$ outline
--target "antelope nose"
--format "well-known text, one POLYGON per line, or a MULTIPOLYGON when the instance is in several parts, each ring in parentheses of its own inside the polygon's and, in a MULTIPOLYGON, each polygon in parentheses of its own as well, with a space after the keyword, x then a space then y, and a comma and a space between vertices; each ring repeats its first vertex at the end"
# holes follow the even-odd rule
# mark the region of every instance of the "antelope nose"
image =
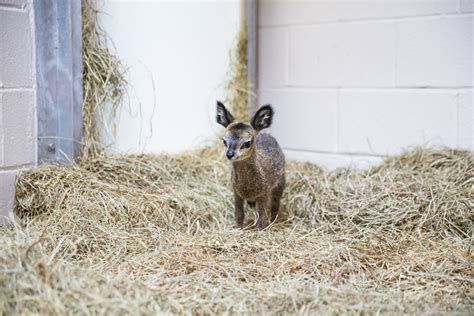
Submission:
POLYGON ((234 157, 234 152, 232 151, 227 151, 226 155, 228 159, 230 159, 234 157))

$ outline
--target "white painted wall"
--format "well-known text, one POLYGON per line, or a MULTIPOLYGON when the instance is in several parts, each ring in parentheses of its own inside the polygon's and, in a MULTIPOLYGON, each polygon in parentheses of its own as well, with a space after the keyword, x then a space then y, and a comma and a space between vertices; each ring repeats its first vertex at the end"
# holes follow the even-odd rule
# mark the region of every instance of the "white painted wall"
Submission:
POLYGON ((112 151, 132 153, 143 152, 180 151, 201 145, 205 142, 212 140, 218 127, 214 120, 216 99, 224 99, 223 85, 228 70, 229 50, 233 48, 240 23, 240 4, 238 0, 226 1, 128 1, 106 0, 102 10, 105 14, 103 18, 106 31, 111 37, 116 47, 117 56, 130 68, 128 73, 129 89, 129 105, 120 112, 116 132, 116 142, 112 151))
POLYGON ((364 1, 316 0, 275 1, 261 0, 259 7, 259 27, 258 84, 260 103, 274 104, 276 115, 272 132, 280 141, 289 157, 317 162, 331 169, 350 164, 364 166, 379 162, 383 155, 397 153, 412 145, 459 147, 474 150, 473 137, 473 117, 474 0, 368 0, 364 1))
POLYGON ((15 178, 20 170, 34 166, 36 162, 36 110, 35 93, 36 89, 35 70, 34 23, 33 0, 0 0, 0 224, 4 222, 12 208, 15 189, 15 178))

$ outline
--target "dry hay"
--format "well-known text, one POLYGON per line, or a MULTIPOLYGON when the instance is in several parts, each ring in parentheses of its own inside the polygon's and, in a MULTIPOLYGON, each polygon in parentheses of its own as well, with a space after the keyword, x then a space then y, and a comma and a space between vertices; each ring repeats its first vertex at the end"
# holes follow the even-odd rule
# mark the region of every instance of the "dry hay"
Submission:
MULTIPOLYGON (((103 157, 99 133, 101 116, 119 105, 125 86, 122 67, 105 46, 106 37, 98 24, 95 0, 86 0, 83 4, 85 159, 72 166, 45 165, 22 174, 17 181, 16 212, 19 217, 19 225, 0 228, 0 313, 83 314, 148 314, 160 312, 207 314, 238 313, 395 313, 446 312, 472 314, 472 240, 474 159, 472 153, 448 150, 435 152, 418 149, 389 159, 382 165, 367 172, 344 170, 327 174, 313 164, 289 163, 288 184, 283 203, 285 218, 263 232, 233 229, 232 195, 229 189, 227 170, 220 148, 213 147, 180 155, 103 157)), ((227 100, 238 118, 247 118, 250 86, 247 80, 247 56, 245 26, 232 56, 227 100)))
MULTIPOLYGON (((472 314, 473 256, 470 246, 472 242, 474 158, 471 152, 450 150, 434 151, 415 149, 387 160, 381 165, 368 171, 342 170, 326 174, 317 165, 290 162, 288 168, 288 186, 283 199, 283 206, 287 211, 287 219, 262 231, 233 229, 232 195, 229 188, 227 168, 219 148, 214 147, 178 155, 106 157, 99 156, 70 166, 45 165, 22 174, 17 182, 16 211, 21 218, 21 226, 0 228, 0 310, 5 313, 78 314, 151 314, 159 312, 205 314, 316 313, 328 314, 353 313, 457 313, 472 314)), ((251 210, 247 215, 252 221, 255 217, 251 210)))
POLYGON ((113 116, 121 102, 126 89, 125 68, 121 63, 110 51, 107 45, 110 40, 100 24, 99 13, 96 0, 84 0, 82 3, 82 35, 83 57, 83 115, 84 123, 83 152, 85 157, 94 156, 99 154, 103 151, 104 147, 100 140, 105 137, 101 134, 108 123, 108 116, 113 116))
POLYGON ((248 79, 248 40, 247 24, 243 22, 238 33, 234 49, 229 52, 229 64, 228 79, 225 86, 227 97, 224 101, 229 107, 235 118, 240 121, 249 121, 251 111, 249 102, 250 98, 255 98, 255 95, 252 90, 253 84, 248 79))

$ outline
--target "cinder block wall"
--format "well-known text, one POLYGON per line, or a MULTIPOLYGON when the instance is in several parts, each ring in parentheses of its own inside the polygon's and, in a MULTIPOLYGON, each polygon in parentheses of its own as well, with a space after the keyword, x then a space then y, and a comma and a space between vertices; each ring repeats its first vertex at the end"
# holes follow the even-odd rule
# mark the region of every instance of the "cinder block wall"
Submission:
POLYGON ((8 214, 12 207, 15 185, 15 177, 22 168, 33 167, 36 161, 35 110, 35 73, 34 50, 34 27, 33 0, 0 0, 0 224, 8 214))
POLYGON ((289 157, 317 162, 330 169, 351 164, 361 167, 381 161, 383 155, 396 153, 409 146, 415 145, 460 147, 473 150, 473 60, 474 0, 401 0, 395 1, 379 0, 357 1, 275 1, 261 0, 259 5, 258 62, 258 90, 261 103, 273 103, 277 114, 272 132, 279 140, 289 157))

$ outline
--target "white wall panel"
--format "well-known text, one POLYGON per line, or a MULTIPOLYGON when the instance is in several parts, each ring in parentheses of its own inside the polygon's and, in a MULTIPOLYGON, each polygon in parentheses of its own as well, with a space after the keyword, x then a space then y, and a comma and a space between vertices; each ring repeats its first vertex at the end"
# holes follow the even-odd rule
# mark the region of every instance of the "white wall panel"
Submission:
POLYGON ((312 0, 279 1, 261 0, 259 10, 259 85, 260 97, 280 108, 285 120, 273 126, 271 132, 280 139, 290 157, 316 162, 330 168, 353 164, 362 167, 378 162, 383 155, 401 152, 411 146, 446 146, 473 150, 473 103, 472 99, 474 67, 473 31, 474 27, 473 0, 359 0, 348 1, 312 0), (332 96, 322 103, 322 96, 330 90, 332 96), (321 119, 318 130, 313 122, 314 118, 321 119), (297 116, 300 111, 308 114, 302 118, 297 116), (301 135, 317 135, 315 139, 301 135), (287 69, 287 83, 283 81, 287 69))
POLYGON ((342 86, 361 87, 383 87, 394 86, 395 70, 396 38, 394 23, 352 23, 337 25, 324 25, 309 27, 294 27, 290 29, 289 46, 289 85, 293 86, 336 87, 342 86))
POLYGON ((129 68, 128 76, 129 86, 129 106, 122 109, 116 131, 116 141, 114 151, 125 152, 144 152, 178 151, 201 145, 214 137, 214 133, 218 128, 214 120, 215 100, 225 98, 224 83, 229 66, 229 52, 234 46, 239 26, 240 5, 237 1, 105 1, 104 14, 105 28, 115 44, 117 55, 129 68))
POLYGON ((342 91, 339 98, 340 106, 340 115, 339 119, 340 129, 340 147, 341 152, 373 154, 392 154, 397 153, 402 149, 416 145, 457 147, 457 99, 456 94, 449 92, 397 91, 342 91))
POLYGON ((474 17, 457 17, 441 18, 426 20, 405 21, 398 23, 397 82, 397 86, 408 87, 473 87, 473 74, 474 31, 474 17))
POLYGON ((266 89, 261 91, 260 96, 260 105, 271 103, 275 110, 275 115, 271 132, 278 140, 281 146, 286 149, 333 152, 336 148, 336 143, 337 95, 335 90, 320 90, 316 91, 303 89, 299 90, 282 90, 266 89))
POLYGON ((260 9, 260 26, 288 25, 297 25, 336 21, 391 18, 433 15, 444 13, 453 13, 457 11, 457 0, 261 0, 260 9))

